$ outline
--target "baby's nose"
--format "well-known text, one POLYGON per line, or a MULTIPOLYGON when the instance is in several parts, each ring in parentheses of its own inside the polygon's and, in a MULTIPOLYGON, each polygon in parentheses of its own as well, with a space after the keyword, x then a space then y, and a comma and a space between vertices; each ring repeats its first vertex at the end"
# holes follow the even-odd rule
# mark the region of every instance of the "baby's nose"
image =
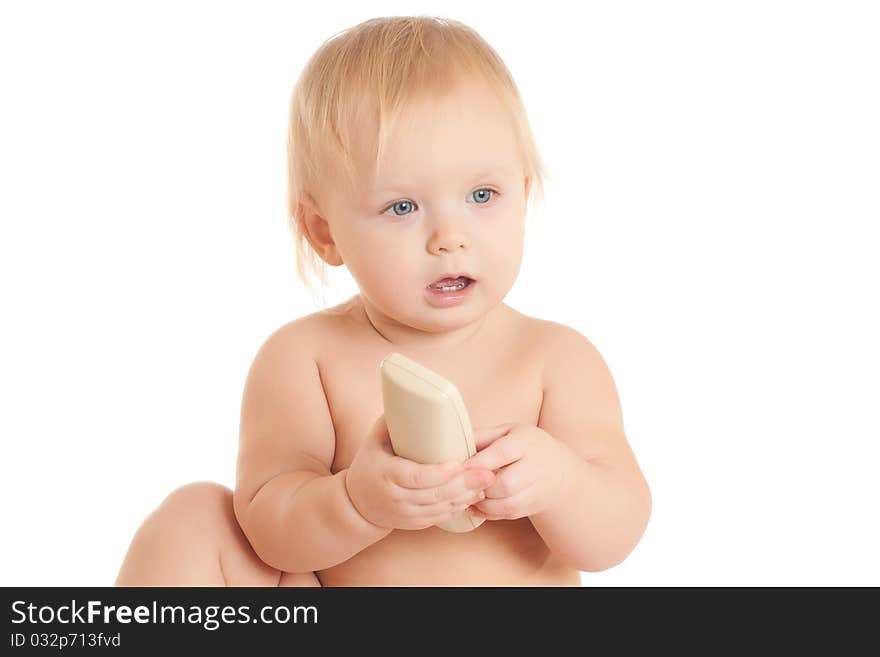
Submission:
POLYGON ((457 227, 452 225, 446 224, 437 228, 432 235, 428 242, 428 250, 433 254, 449 253, 461 249, 467 249, 470 245, 469 239, 465 233, 457 227))

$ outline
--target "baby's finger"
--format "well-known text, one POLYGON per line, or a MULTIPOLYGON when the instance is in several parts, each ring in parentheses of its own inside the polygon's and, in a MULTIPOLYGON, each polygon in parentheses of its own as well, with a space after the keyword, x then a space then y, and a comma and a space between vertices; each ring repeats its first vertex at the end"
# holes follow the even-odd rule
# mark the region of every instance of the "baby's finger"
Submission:
MULTIPOLYGON (((398 528, 405 529, 422 529, 430 527, 444 520, 449 517, 450 513, 455 511, 448 502, 430 507, 425 506, 407 505, 400 507, 401 519, 398 524, 398 528)), ((466 507, 457 510, 464 511, 466 507)))
POLYGON ((480 502, 486 499, 486 493, 482 490, 471 490, 451 501, 456 507, 466 508, 480 502))
POLYGON ((473 430, 473 434, 476 450, 482 450, 496 440, 508 434, 513 427, 515 423, 507 423, 496 426, 483 428, 473 430))
POLYGON ((404 490, 405 496, 410 504, 431 505, 441 502, 454 500, 463 496, 470 495, 491 485, 495 479, 494 472, 483 470, 468 470, 459 474, 443 485, 432 488, 404 490))
POLYGON ((474 517, 483 517, 489 520, 512 519, 517 519, 529 515, 532 498, 528 491, 522 491, 510 497, 494 499, 487 498, 479 502, 474 504, 475 510, 474 517))
POLYGON ((525 462, 521 460, 513 463, 499 470, 492 485, 487 487, 485 491, 487 498, 497 498, 510 497, 534 485, 535 481, 535 476, 526 466, 525 462))
POLYGON ((464 461, 464 467, 473 468, 496 470, 520 459, 524 452, 524 446, 520 437, 515 433, 509 433, 491 443, 490 445, 464 461))
POLYGON ((452 513, 459 513, 464 511, 469 508, 473 508, 475 504, 481 502, 486 498, 480 499, 481 492, 473 491, 466 496, 453 500, 447 500, 431 505, 426 505, 414 507, 418 509, 418 517, 426 519, 433 519, 434 523, 447 518, 452 513))
POLYGON ((437 464, 420 464, 405 458, 394 456, 391 461, 389 477, 392 482, 403 488, 414 489, 434 488, 447 482, 462 470, 461 464, 455 460, 437 464))

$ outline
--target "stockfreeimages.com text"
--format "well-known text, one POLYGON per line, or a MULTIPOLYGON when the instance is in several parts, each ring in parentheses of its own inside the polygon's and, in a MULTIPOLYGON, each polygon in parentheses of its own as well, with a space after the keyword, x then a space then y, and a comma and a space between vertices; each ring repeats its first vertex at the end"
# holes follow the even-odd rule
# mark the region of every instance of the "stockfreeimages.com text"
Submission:
POLYGON ((238 607, 214 605, 202 607, 195 605, 160 605, 154 600, 151 605, 140 605, 133 607, 126 605, 105 605, 100 601, 90 600, 83 604, 76 601, 55 607, 48 605, 39 606, 19 600, 12 603, 13 624, 29 623, 34 624, 59 623, 63 624, 118 623, 164 623, 199 624, 208 630, 217 630, 221 624, 242 623, 317 623, 317 607, 311 606, 263 605, 253 617, 248 605, 238 607))

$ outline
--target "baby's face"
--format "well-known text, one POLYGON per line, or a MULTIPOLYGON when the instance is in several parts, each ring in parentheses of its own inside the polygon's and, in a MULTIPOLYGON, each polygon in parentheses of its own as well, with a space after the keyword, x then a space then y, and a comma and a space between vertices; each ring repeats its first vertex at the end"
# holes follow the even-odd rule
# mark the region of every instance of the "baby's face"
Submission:
POLYGON ((370 172, 373 149, 360 148, 354 155, 362 186, 352 195, 331 199, 330 229, 342 259, 358 283, 367 308, 389 321, 432 332, 456 329, 478 320, 503 300, 513 284, 521 265, 528 184, 517 150, 513 128, 507 114, 482 83, 466 81, 448 98, 420 105, 400 122, 378 171, 370 172), (427 287, 444 275, 460 273, 474 279, 461 302, 444 306, 427 287))

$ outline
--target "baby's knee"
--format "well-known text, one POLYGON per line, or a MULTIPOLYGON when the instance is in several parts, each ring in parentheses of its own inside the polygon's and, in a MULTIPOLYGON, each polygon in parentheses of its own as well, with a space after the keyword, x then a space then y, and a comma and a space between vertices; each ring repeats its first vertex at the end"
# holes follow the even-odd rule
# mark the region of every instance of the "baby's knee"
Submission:
POLYGON ((162 506, 170 506, 182 512, 193 511, 201 511, 207 508, 213 508, 225 506, 232 503, 232 491, 227 487, 215 482, 205 481, 187 483, 175 489, 162 500, 162 506))
POLYGON ((175 489, 165 497, 153 514, 164 522, 171 522, 176 525, 192 529, 206 530, 210 528, 218 529, 226 525, 237 524, 233 511, 233 493, 229 488, 216 482, 202 481, 186 484, 175 489))
POLYGON ((224 486, 211 482, 196 482, 179 487, 168 494, 139 527, 132 541, 117 580, 117 585, 144 585, 210 585, 227 583, 220 560, 222 551, 239 530, 232 511, 232 492, 224 486))

